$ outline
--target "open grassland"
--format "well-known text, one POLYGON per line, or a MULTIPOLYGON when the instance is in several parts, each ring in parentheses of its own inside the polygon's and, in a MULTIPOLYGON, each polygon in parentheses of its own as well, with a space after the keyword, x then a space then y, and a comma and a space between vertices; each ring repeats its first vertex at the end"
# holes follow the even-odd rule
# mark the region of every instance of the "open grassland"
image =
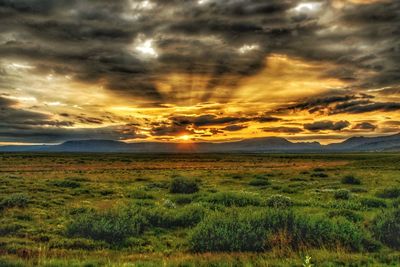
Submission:
POLYGON ((0 154, 0 266, 301 266, 400 266, 400 154, 267 155, 259 154, 240 155, 232 154, 158 155, 109 154, 0 154))

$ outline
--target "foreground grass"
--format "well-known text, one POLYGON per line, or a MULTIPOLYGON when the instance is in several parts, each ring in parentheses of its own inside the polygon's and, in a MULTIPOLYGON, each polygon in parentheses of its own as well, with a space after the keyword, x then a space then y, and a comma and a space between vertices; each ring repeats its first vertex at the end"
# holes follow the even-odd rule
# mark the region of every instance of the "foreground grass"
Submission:
POLYGON ((311 257, 310 263, 316 266, 395 266, 400 264, 400 154, 320 155, 142 155, 120 154, 0 154, 0 266, 242 266, 307 266, 306 257, 311 257))

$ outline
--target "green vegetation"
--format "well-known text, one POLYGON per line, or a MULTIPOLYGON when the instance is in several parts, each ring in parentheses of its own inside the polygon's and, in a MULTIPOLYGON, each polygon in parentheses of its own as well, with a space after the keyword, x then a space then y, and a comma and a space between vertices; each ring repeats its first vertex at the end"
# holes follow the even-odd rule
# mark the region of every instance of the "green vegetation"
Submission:
POLYGON ((272 195, 272 196, 268 198, 266 202, 267 206, 274 208, 283 209, 291 207, 293 204, 293 202, 290 197, 279 195, 272 195))
POLYGON ((334 197, 335 199, 340 200, 346 200, 350 199, 351 195, 349 190, 344 189, 340 189, 336 191, 335 190, 334 197))
POLYGON ((142 233, 147 225, 146 217, 141 214, 140 210, 124 208, 124 209, 109 210, 104 212, 92 211, 87 211, 77 214, 66 227, 66 235, 70 237, 83 237, 90 238, 94 240, 101 240, 113 244, 117 244, 123 241, 128 237, 137 236, 142 233))
POLYGON ((273 210, 250 212, 233 210, 225 213, 215 213, 208 217, 194 229, 189 239, 191 249, 198 252, 213 251, 262 251, 273 248, 275 246, 285 246, 289 248, 297 250, 309 247, 326 247, 335 248, 339 246, 352 251, 358 251, 362 249, 363 234, 357 226, 347 221, 333 221, 321 218, 298 215, 291 211, 273 210))
POLYGON ((387 211, 383 213, 378 215, 373 221, 372 225, 372 229, 375 237, 383 243, 392 248, 396 249, 400 249, 400 209, 397 209, 393 211, 387 211))
POLYGON ((199 191, 199 186, 198 182, 190 179, 179 177, 173 179, 170 186, 170 193, 181 194, 190 194, 195 193, 199 191))
POLYGON ((27 207, 30 200, 30 199, 27 195, 20 193, 18 194, 12 194, 7 196, 0 200, 0 210, 16 207, 23 208, 27 207))
POLYGON ((0 266, 303 266, 400 266, 400 155, 394 154, 271 155, 263 154, 238 155, 230 154, 165 155, 103 154, 0 154, 0 266))
POLYGON ((361 184, 361 180, 357 178, 352 175, 348 175, 346 176, 341 180, 342 184, 359 185, 361 184))
POLYGON ((392 187, 390 188, 386 188, 381 191, 377 193, 377 196, 381 198, 399 198, 400 196, 400 187, 392 187))

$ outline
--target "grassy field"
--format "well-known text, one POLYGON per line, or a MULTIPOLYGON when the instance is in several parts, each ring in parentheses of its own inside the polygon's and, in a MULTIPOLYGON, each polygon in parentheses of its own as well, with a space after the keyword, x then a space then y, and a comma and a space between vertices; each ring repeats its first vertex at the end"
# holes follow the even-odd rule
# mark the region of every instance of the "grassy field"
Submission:
POLYGON ((194 155, 77 154, 0 154, 0 266, 307 266, 400 266, 400 154, 264 155, 204 154, 194 155))

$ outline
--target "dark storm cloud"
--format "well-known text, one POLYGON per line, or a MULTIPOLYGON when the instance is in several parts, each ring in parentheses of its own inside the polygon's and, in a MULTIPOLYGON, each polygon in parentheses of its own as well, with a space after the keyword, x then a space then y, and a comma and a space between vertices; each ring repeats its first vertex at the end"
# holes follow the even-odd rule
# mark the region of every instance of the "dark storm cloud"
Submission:
POLYGON ((396 111, 400 110, 400 103, 396 102, 378 102, 374 103, 361 101, 357 101, 355 102, 351 102, 336 106, 332 112, 330 113, 334 114, 343 113, 349 113, 353 114, 370 112, 377 111, 389 112, 396 111))
POLYGON ((359 130, 363 130, 374 131, 377 127, 377 126, 369 122, 361 122, 363 123, 359 123, 354 126, 353 129, 359 130))
POLYGON ((69 126, 73 125, 73 122, 52 120, 50 116, 46 114, 27 110, 19 109, 17 106, 18 102, 14 100, 0 96, 0 126, 3 127, 18 128, 22 128, 41 125, 42 126, 69 126))
POLYGON ((367 94, 362 94, 358 95, 330 96, 329 97, 319 98, 306 100, 290 106, 277 109, 281 112, 288 111, 293 111, 293 112, 305 110, 311 114, 318 113, 330 115, 343 113, 354 114, 364 113, 377 111, 386 112, 391 112, 395 111, 400 110, 400 103, 396 102, 379 102, 374 100, 375 97, 367 94))
MULTIPOLYGON (((322 2, 312 11, 296 9, 301 0, 286 1, 278 0, 269 1, 249 0, 209 1, 203 4, 193 1, 149 1, 150 5, 146 6, 143 1, 120 1, 0 0, 0 28, 4 34, 0 39, 0 55, 11 59, 16 58, 28 60, 44 72, 61 72, 81 81, 101 83, 111 90, 131 96, 149 99, 157 103, 187 101, 189 97, 175 92, 184 92, 193 88, 191 78, 199 74, 210 75, 203 94, 198 101, 206 101, 213 96, 218 85, 228 85, 233 89, 241 77, 251 75, 263 68, 265 57, 272 53, 284 53, 301 58, 333 62, 339 65, 338 69, 327 75, 354 81, 365 87, 399 83, 399 73, 400 41, 396 37, 399 32, 399 14, 400 4, 396 1, 366 5, 347 4, 343 9, 335 9, 326 2, 322 2), (170 73, 180 73, 188 75, 188 79, 175 86, 170 94, 161 93, 157 88, 156 84, 162 76, 170 73), (136 51, 134 41, 141 37, 153 40, 154 49, 159 53, 158 58, 145 57, 136 51), (359 80, 356 70, 380 71, 366 79, 359 80), (258 49, 244 53, 238 53, 240 46, 256 44, 258 49), (323 18, 327 12, 333 12, 335 18, 328 23, 323 18), (336 31, 327 31, 333 24, 338 26, 336 31), (353 28, 350 40, 346 28, 353 28), (332 44, 336 45, 337 49, 331 49, 332 44)), ((231 94, 227 93, 225 97, 229 98, 231 94)))
POLYGON ((244 125, 231 125, 227 126, 221 129, 224 131, 228 131, 232 132, 236 131, 240 131, 240 130, 248 128, 248 126, 244 125))
POLYGON ((30 127, 14 129, 7 127, 2 127, 0 124, 0 141, 13 142, 51 143, 57 143, 69 140, 97 139, 118 140, 122 140, 140 138, 145 138, 147 137, 136 133, 135 130, 130 128, 129 130, 123 126, 119 126, 95 128, 65 128, 55 127, 51 128, 47 127, 30 127))
POLYGON ((209 114, 208 115, 192 116, 177 116, 169 118, 175 125, 193 125, 197 127, 216 125, 233 124, 233 123, 246 122, 247 122, 253 119, 252 118, 244 117, 235 117, 231 116, 225 117, 219 117, 215 115, 209 114))
POLYGON ((155 127, 151 130, 151 134, 154 136, 170 136, 185 135, 194 133, 194 131, 189 129, 185 126, 173 125, 164 125, 156 127, 155 127))
POLYGON ((259 123, 277 122, 283 120, 277 117, 263 115, 261 116, 219 116, 211 114, 204 114, 206 115, 194 116, 173 116, 168 119, 174 124, 182 126, 187 125, 191 125, 195 127, 212 126, 231 124, 250 122, 261 122, 259 123))
POLYGON ((296 127, 289 127, 281 126, 279 127, 265 127, 260 129, 264 131, 264 132, 279 133, 294 134, 303 132, 303 129, 296 127))
POLYGON ((369 99, 375 97, 365 94, 358 95, 335 95, 323 97, 311 98, 290 106, 281 108, 277 111, 286 111, 284 110, 299 111, 306 110, 310 113, 323 112, 327 109, 333 105, 344 105, 348 103, 356 102, 361 101, 367 101, 368 104, 369 99))
MULTIPOLYGON (((137 133, 137 126, 132 124, 95 128, 70 128, 75 125, 74 121, 62 120, 62 121, 55 119, 52 115, 21 109, 17 108, 19 103, 14 100, 0 96, 0 142, 20 142, 43 143, 55 143, 67 140, 88 139, 105 139, 122 140, 138 138, 146 138, 146 136, 137 133)), ((78 116, 73 118, 84 123, 101 124, 102 120, 97 118, 78 116)), ((75 116, 64 113, 61 116, 65 118, 71 118, 75 116)))
POLYGON ((262 116, 255 118, 255 120, 261 123, 273 122, 277 122, 283 120, 281 119, 276 117, 268 116, 262 116))
POLYGON ((304 124, 304 129, 311 131, 321 131, 325 130, 340 131, 350 126, 350 123, 347 121, 341 121, 335 122, 327 120, 323 121, 319 121, 307 124, 304 124))

